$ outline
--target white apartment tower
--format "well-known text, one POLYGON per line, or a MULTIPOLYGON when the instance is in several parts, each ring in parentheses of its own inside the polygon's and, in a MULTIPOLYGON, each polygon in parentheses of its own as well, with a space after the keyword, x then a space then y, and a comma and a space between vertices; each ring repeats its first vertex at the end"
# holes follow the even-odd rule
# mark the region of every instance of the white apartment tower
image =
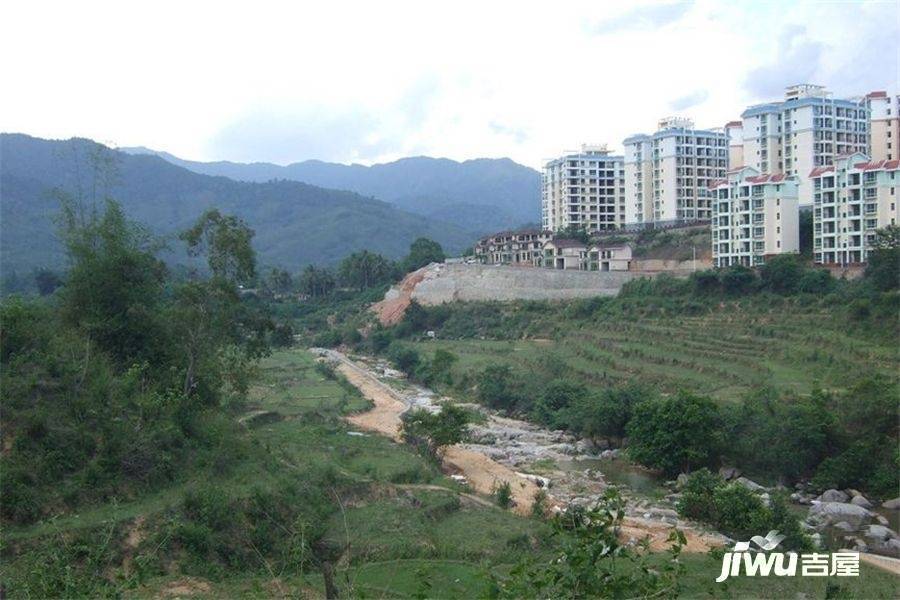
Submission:
POLYGON ((872 161, 887 160, 892 160, 900 158, 900 116, 900 95, 889 96, 885 91, 876 91, 868 94, 865 99, 866 105, 870 112, 870 139, 868 155, 872 161))
POLYGON ((814 219, 813 246, 814 258, 816 263, 846 265, 867 262, 867 255, 876 230, 900 222, 898 215, 898 192, 900 188, 900 159, 872 161, 862 153, 855 153, 837 159, 833 165, 815 168, 809 175, 814 195, 813 215, 814 219))
POLYGON ((717 267, 727 267, 733 265, 756 266, 764 264, 768 257, 785 253, 797 253, 799 249, 799 214, 797 181, 793 178, 782 175, 761 174, 753 167, 740 167, 728 172, 727 177, 711 185, 713 197, 712 236, 713 264, 717 267))
POLYGON ((583 145, 580 153, 571 153, 547 162, 542 172, 542 226, 544 230, 558 231, 574 225, 584 228, 589 232, 620 228, 625 223, 623 156, 613 156, 605 145, 583 145))
POLYGON ((744 165, 743 144, 743 121, 731 121, 725 125, 725 131, 728 142, 728 169, 733 170, 744 165))
POLYGON ((742 113, 743 166, 751 166, 763 173, 783 174, 797 178, 800 206, 812 205, 813 195, 809 174, 814 168, 831 165, 838 156, 868 150, 869 110, 863 100, 833 99, 824 87, 806 84, 787 87, 784 101, 751 106, 742 113))
POLYGON ((630 136, 624 140, 625 156, 624 164, 625 180, 625 224, 660 223, 707 220, 711 217, 709 185, 714 181, 724 177, 727 169, 728 154, 726 134, 720 130, 697 130, 690 119, 669 117, 659 121, 657 132, 651 135, 641 134, 630 136))

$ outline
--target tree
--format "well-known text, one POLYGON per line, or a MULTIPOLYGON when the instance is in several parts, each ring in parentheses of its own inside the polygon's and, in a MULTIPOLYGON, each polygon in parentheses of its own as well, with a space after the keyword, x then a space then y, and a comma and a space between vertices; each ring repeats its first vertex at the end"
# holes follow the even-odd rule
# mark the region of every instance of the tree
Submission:
POLYGON ((868 254, 868 263, 865 273, 866 278, 877 289, 881 291, 895 290, 900 288, 900 225, 891 225, 876 231, 874 240, 868 254))
POLYGON ((783 254, 768 259, 760 269, 761 287, 773 292, 783 294, 790 294, 796 290, 801 277, 805 270, 799 255, 783 254))
POLYGON ((277 294, 287 294, 293 289, 293 280, 290 273, 284 269, 272 268, 269 273, 267 284, 271 291, 277 294))
POLYGON ((577 402, 582 401, 588 396, 588 390, 583 384, 565 379, 552 380, 535 403, 533 410, 534 416, 536 420, 552 428, 563 428, 567 426, 567 412, 570 407, 577 402))
POLYGON ((420 237, 411 244, 409 254, 404 261, 404 272, 410 272, 416 270, 431 263, 440 263, 444 261, 445 255, 441 246, 436 242, 430 239, 424 237, 420 237))
POLYGON ((63 201, 62 233, 71 262, 67 282, 61 295, 63 320, 83 332, 88 349, 95 343, 123 366, 162 351, 166 342, 158 310, 162 297, 165 265, 155 257, 153 240, 143 229, 127 220, 119 204, 109 199, 102 213, 94 213, 83 219, 73 202, 63 201))
POLYGON ((724 270, 721 274, 721 279, 723 290, 727 293, 733 295, 740 295, 751 291, 756 281, 756 277, 753 271, 747 267, 742 265, 732 265, 724 270))
POLYGON ((312 265, 308 265, 301 274, 298 285, 300 292, 309 296, 316 298, 327 296, 334 290, 336 283, 334 277, 330 271, 324 268, 318 268, 312 265))
POLYGON ((722 443, 720 419, 717 407, 711 399, 685 392, 672 397, 646 400, 637 405, 627 428, 629 439, 629 454, 637 461, 649 467, 661 470, 669 476, 711 464, 718 458, 722 443))
POLYGON ((649 392, 638 386, 629 386, 618 389, 605 389, 598 396, 590 395, 577 399, 568 411, 567 420, 569 427, 582 436, 595 440, 604 437, 620 440, 626 435, 626 427, 632 416, 635 405, 647 396, 649 392))
POLYGON ((61 277, 54 272, 48 269, 40 269, 34 274, 35 283, 39 293, 42 296, 46 296, 51 294, 63 284, 61 277))
POLYGON ((558 239, 567 239, 579 241, 584 244, 588 244, 590 240, 589 233, 583 225, 579 224, 571 224, 556 233, 555 238, 558 239))
POLYGON ((266 334, 275 327, 264 310, 241 301, 237 284, 254 280, 256 259, 251 242, 254 232, 239 218, 229 215, 222 215, 213 208, 203 214, 194 226, 179 237, 188 243, 189 252, 194 255, 206 253, 208 268, 213 277, 205 281, 190 281, 177 288, 170 318, 175 328, 184 366, 184 374, 182 392, 187 396, 196 392, 211 402, 218 397, 216 392, 224 381, 219 359, 223 348, 232 346, 231 370, 239 371, 250 362, 264 355, 267 351, 266 334))
POLYGON ((254 232, 238 217, 231 215, 223 215, 216 209, 210 209, 205 212, 192 227, 181 234, 179 238, 187 243, 189 253, 194 256, 206 252, 208 268, 214 277, 231 280, 238 284, 247 283, 255 278, 255 255, 251 243, 254 232))
POLYGON ((678 560, 682 546, 687 542, 684 534, 678 530, 672 530, 668 539, 671 545, 664 560, 654 560, 647 551, 647 546, 633 548, 619 540, 619 532, 625 516, 625 503, 615 490, 610 490, 602 500, 592 507, 586 508, 571 506, 551 523, 558 540, 550 558, 535 559, 530 554, 510 570, 509 577, 493 579, 496 597, 505 598, 673 598, 678 596, 679 580, 684 568, 678 560))
POLYGON ((808 209, 801 209, 799 212, 799 251, 802 256, 808 259, 812 259, 813 247, 813 237, 814 226, 813 211, 808 209))
POLYGON ((438 413, 432 413, 424 409, 416 409, 405 414, 401 424, 401 435, 404 441, 414 446, 424 453, 432 457, 437 457, 441 448, 462 442, 465 438, 469 420, 469 413, 462 408, 454 404, 444 404, 438 413))
POLYGON ((410 375, 414 373, 420 362, 421 358, 416 350, 405 345, 395 341, 390 343, 386 353, 388 357, 398 369, 410 375))
POLYGON ((392 278, 395 271, 395 266, 383 256, 365 250, 350 255, 341 262, 338 270, 341 281, 347 286, 362 290, 389 282, 392 278))
POLYGON ((477 377, 478 396, 481 401, 492 408, 512 410, 517 401, 517 396, 514 391, 512 373, 508 366, 492 365, 486 367, 477 377))

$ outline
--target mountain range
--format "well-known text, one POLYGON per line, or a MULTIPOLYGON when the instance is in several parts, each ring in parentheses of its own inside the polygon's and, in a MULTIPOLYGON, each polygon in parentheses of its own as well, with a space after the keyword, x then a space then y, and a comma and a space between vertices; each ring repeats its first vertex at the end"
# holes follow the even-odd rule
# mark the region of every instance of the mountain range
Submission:
POLYGON ((87 139, 47 140, 20 134, 0 134, 0 264, 5 272, 26 273, 38 267, 63 268, 64 252, 57 238, 54 218, 59 212, 58 189, 78 198, 84 204, 97 204, 107 195, 119 201, 130 218, 143 224, 153 233, 171 241, 170 259, 184 260, 173 234, 188 228, 205 209, 212 207, 240 216, 255 230, 254 244, 261 264, 297 270, 308 264, 333 265, 351 252, 366 249, 394 258, 404 256, 414 238, 424 236, 436 240, 452 253, 474 242, 474 232, 447 222, 409 212, 390 203, 353 192, 328 189, 283 178, 264 182, 238 181, 227 177, 201 174, 154 155, 128 153, 112 149, 87 139))
POLYGON ((171 154, 141 147, 119 148, 131 154, 150 154, 197 173, 227 177, 238 181, 261 182, 283 179, 303 182, 327 188, 347 190, 386 201, 404 210, 452 224, 479 235, 540 221, 540 173, 509 159, 477 159, 460 162, 447 159, 424 157, 411 157, 388 163, 365 166, 357 164, 348 165, 311 160, 283 166, 269 163, 201 162, 181 159, 171 154))

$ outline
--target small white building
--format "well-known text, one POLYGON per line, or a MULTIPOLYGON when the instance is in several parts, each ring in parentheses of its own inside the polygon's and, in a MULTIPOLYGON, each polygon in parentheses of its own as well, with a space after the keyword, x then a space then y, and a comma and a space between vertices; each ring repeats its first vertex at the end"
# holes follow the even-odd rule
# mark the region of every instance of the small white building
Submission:
POLYGON ((545 242, 543 248, 543 254, 538 265, 547 268, 566 270, 584 270, 587 261, 588 249, 587 245, 577 240, 567 239, 558 239, 545 242))
POLYGON ((760 174, 754 167, 742 167, 728 172, 726 178, 711 185, 713 197, 712 238, 713 264, 717 267, 727 267, 733 265, 756 266, 764 264, 768 257, 780 254, 799 252, 799 212, 797 179, 783 175, 760 174))
POLYGON ((588 271, 625 271, 629 270, 632 257, 632 247, 626 244, 612 245, 595 244, 589 248, 586 266, 588 271))

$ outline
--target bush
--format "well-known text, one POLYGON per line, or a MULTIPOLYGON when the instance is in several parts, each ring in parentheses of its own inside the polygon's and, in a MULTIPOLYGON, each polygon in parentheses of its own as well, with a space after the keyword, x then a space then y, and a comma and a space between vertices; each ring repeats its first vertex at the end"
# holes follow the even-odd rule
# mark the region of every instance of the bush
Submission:
POLYGON ((510 410, 514 408, 517 402, 517 395, 514 390, 512 372, 508 366, 493 365, 484 368, 477 378, 478 396, 480 401, 492 408, 510 410))
POLYGON ((675 397, 645 400, 637 405, 627 428, 630 442, 628 451, 633 458, 646 466, 660 470, 670 476, 712 464, 718 458, 722 442, 720 418, 716 405, 708 398, 682 392, 675 397))
POLYGON ((718 474, 712 473, 708 468, 703 468, 690 475, 682 491, 682 496, 677 505, 678 513, 688 518, 709 523, 718 523, 718 516, 713 499, 715 492, 725 485, 725 481, 718 474))
POLYGON ((386 352, 389 359, 398 369, 408 374, 413 374, 421 359, 419 353, 414 349, 395 341, 391 343, 386 352))
POLYGON ((721 284, 725 293, 732 295, 740 295, 745 294, 753 290, 757 280, 755 273, 747 267, 740 265, 733 265, 721 272, 721 284))
POLYGON ((507 509, 511 507, 513 502, 510 482, 504 481, 495 487, 493 494, 498 505, 502 508, 507 509))
POLYGON ((716 519, 715 523, 716 527, 731 537, 745 540, 754 535, 760 535, 769 530, 770 516, 761 499, 753 492, 739 484, 734 483, 713 489, 713 501, 716 519))

